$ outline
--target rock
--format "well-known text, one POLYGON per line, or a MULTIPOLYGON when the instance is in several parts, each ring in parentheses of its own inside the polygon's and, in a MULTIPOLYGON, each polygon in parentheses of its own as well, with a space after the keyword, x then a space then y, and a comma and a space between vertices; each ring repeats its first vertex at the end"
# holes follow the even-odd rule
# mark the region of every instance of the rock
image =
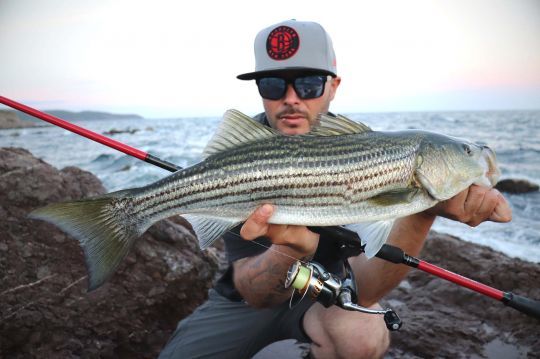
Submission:
POLYGON ((60 171, 31 155, 27 150, 16 148, 0 148, 0 155, 0 251, 0 358, 45 358, 62 357, 145 358, 156 357, 181 318, 192 312, 205 299, 217 269, 216 251, 200 251, 196 239, 188 229, 181 225, 182 220, 162 221, 153 226, 138 241, 126 260, 107 283, 93 292, 87 293, 87 274, 81 249, 76 241, 48 223, 26 218, 30 211, 49 203, 88 197, 104 193, 104 188, 98 179, 90 173, 74 167, 65 168, 60 171))
POLYGON ((133 134, 139 131, 139 129, 133 129, 129 128, 125 129, 120 129, 112 128, 111 130, 103 132, 104 135, 108 135, 109 136, 114 135, 127 133, 128 134, 133 134))
POLYGON ((7 110, 0 110, 0 129, 23 128, 28 127, 32 127, 37 126, 37 124, 29 121, 24 121, 20 119, 18 115, 15 111, 7 110))
POLYGON ((499 181, 495 187, 500 191, 509 193, 518 194, 522 193, 535 192, 539 190, 539 185, 535 184, 523 179, 506 179, 499 181))

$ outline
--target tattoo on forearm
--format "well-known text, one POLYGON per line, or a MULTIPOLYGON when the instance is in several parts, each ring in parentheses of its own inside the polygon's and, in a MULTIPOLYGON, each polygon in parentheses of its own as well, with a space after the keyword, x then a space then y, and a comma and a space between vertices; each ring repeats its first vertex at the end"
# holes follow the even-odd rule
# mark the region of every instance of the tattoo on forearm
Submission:
MULTIPOLYGON (((247 274, 245 278, 249 287, 250 292, 259 298, 261 306, 267 306, 281 302, 291 295, 291 288, 285 288, 285 277, 291 263, 291 260, 277 260, 272 256, 266 256, 264 254, 253 258, 247 263, 245 269, 247 274)), ((308 261, 314 256, 310 255, 299 259, 302 261, 308 261)))

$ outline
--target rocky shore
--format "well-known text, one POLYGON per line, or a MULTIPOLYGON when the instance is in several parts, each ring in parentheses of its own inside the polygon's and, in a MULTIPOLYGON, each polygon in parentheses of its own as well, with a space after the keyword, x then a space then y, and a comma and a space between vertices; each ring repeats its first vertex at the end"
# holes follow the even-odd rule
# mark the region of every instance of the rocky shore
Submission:
POLYGON ((87 197, 104 193, 104 189, 99 180, 92 174, 73 167, 64 168, 60 171, 33 156, 25 150, 9 148, 0 151, 0 358, 154 358, 170 335, 178 320, 189 313, 204 300, 218 266, 215 249, 200 251, 196 240, 181 219, 161 221, 144 234, 111 280, 98 290, 87 294, 87 280, 83 254, 77 242, 46 222, 27 219, 28 211, 48 203, 87 197))
MULTIPOLYGON (((52 202, 88 197, 103 193, 105 189, 94 175, 73 167, 58 170, 21 149, 1 148, 0 153, 0 358, 154 358, 179 321, 204 300, 218 269, 222 253, 218 248, 200 251, 188 225, 180 218, 161 221, 148 230, 109 282, 94 292, 88 293, 83 255, 76 241, 47 223, 26 218, 29 211, 52 202)), ((386 297, 383 303, 395 309, 404 321, 403 329, 392 335, 392 345, 387 358, 534 358, 540 353, 540 321, 528 317, 491 299, 419 271, 412 271, 404 282, 386 297)), ((449 236, 431 233, 421 257, 434 264, 462 274, 496 288, 540 300, 540 265, 511 258, 487 248, 468 243, 449 236)))
POLYGON ((0 110, 0 129, 23 128, 30 127, 34 127, 38 125, 33 122, 25 120, 21 120, 17 113, 15 111, 7 110, 0 110))

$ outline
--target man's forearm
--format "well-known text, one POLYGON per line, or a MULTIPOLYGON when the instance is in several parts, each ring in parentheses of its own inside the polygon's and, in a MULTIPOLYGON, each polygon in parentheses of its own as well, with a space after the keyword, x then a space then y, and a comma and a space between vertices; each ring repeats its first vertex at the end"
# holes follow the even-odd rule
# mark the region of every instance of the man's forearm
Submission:
MULTIPOLYGON (((361 305, 369 306, 380 300, 385 295, 400 283, 400 282, 411 269, 405 265, 397 265, 378 258, 374 258, 367 260, 363 255, 350 260, 353 269, 355 273, 359 290, 359 301, 361 305)), ((436 217, 423 213, 419 213, 396 220, 388 239, 387 244, 393 245, 400 248, 410 255, 417 256, 423 247, 427 235, 436 217)))
POLYGON ((234 264, 234 282, 237 289, 245 300, 253 307, 264 308, 280 304, 287 300, 290 296, 292 292, 291 287, 286 289, 284 285, 287 272, 291 264, 295 262, 297 258, 301 260, 307 260, 311 259, 312 255, 303 255, 293 250, 289 247, 280 245, 272 245, 270 249, 259 255, 238 260, 234 264))

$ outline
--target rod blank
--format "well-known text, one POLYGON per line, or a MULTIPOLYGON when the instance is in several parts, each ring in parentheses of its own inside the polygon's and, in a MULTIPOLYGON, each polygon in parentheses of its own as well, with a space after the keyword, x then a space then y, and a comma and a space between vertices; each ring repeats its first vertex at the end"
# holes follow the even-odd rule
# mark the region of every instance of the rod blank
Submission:
POLYGON ((46 113, 17 102, 2 96, 0 96, 0 103, 57 126, 117 150, 131 156, 152 164, 167 170, 174 172, 182 168, 171 163, 161 159, 148 153, 125 144, 87 129, 76 125, 46 113))

